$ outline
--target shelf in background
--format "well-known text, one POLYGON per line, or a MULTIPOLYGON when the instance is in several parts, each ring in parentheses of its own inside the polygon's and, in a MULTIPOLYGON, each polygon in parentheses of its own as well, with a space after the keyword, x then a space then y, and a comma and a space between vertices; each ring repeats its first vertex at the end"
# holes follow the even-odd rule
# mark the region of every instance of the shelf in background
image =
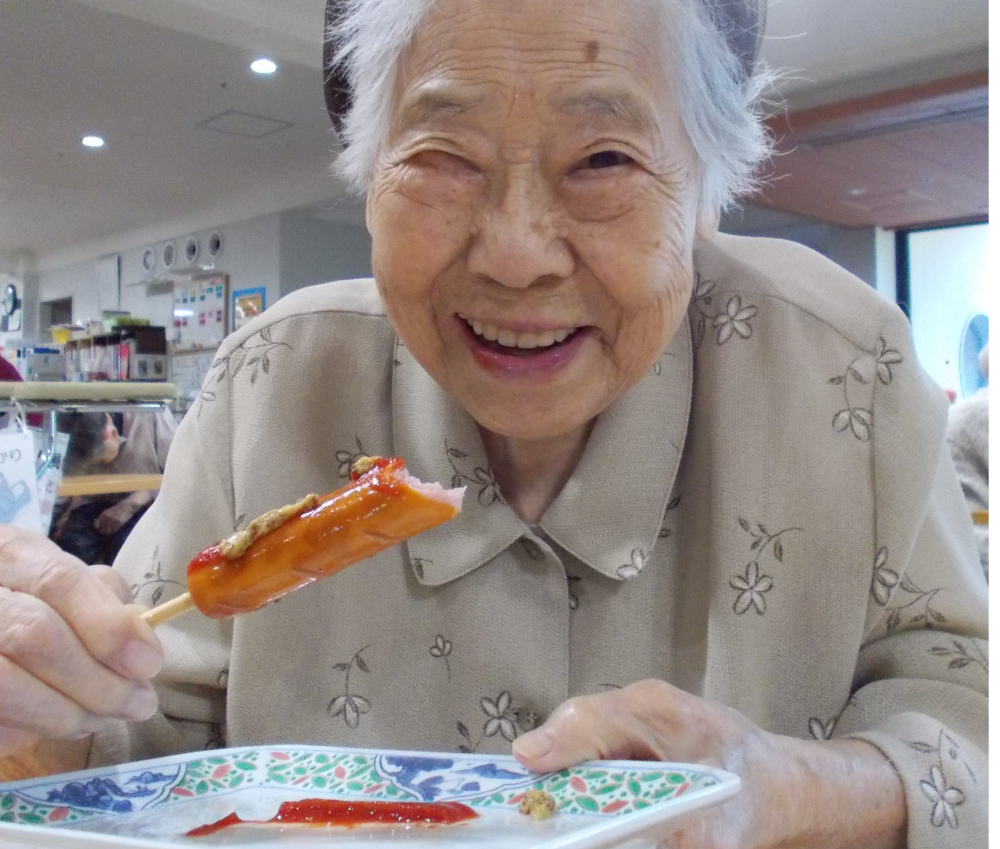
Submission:
POLYGON ((110 474, 108 475, 89 475, 63 478, 58 489, 58 496, 66 497, 159 490, 162 482, 162 474, 110 474))

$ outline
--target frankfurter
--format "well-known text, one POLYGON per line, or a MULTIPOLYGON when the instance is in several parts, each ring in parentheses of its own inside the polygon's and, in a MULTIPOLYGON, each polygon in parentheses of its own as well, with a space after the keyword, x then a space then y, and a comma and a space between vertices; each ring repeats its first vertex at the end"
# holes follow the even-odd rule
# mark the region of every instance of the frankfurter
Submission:
POLYGON ((210 618, 223 618, 256 610, 270 602, 305 585, 332 574, 448 520, 459 514, 464 488, 447 490, 437 483, 424 483, 409 475, 401 458, 361 458, 353 465, 349 485, 323 496, 311 495, 294 504, 264 514, 239 533, 198 553, 187 567, 187 585, 190 601, 185 607, 179 598, 143 615, 153 625, 169 617, 154 614, 171 604, 179 608, 168 615, 176 615, 191 605, 210 618))

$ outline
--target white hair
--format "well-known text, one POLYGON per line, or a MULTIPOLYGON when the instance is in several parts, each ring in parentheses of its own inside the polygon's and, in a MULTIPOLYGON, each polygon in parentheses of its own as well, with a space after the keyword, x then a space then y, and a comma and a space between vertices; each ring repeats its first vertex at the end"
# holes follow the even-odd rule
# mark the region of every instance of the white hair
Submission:
MULTIPOLYGON (((660 17, 666 24, 664 56, 674 55, 682 122, 698 158, 702 210, 718 211, 733 207, 738 197, 757 188, 756 170, 771 155, 772 139, 763 122, 761 95, 774 76, 754 61, 755 44, 748 59, 731 49, 726 28, 734 26, 723 9, 734 0, 652 0, 676 13, 660 17)), ((400 57, 435 0, 343 0, 326 36, 332 43, 330 68, 340 68, 351 92, 351 106, 344 116, 340 134, 345 146, 335 162, 335 172, 359 195, 367 190, 390 125, 395 83, 400 57)))

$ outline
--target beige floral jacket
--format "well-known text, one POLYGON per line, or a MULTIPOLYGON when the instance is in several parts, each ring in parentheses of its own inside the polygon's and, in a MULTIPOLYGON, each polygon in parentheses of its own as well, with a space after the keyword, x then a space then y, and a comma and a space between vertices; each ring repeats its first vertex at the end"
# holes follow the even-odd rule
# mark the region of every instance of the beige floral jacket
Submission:
POLYGON ((158 629, 168 657, 158 683, 163 713, 142 725, 120 725, 99 736, 92 755, 94 764, 219 745, 286 742, 501 752, 567 698, 655 677, 731 706, 772 732, 820 739, 849 734, 869 739, 891 759, 906 783, 910 847, 985 847, 987 816, 987 593, 964 501, 945 444, 946 398, 917 365, 905 317, 861 282, 805 248, 784 242, 721 236, 698 249, 690 317, 644 379, 601 416, 575 473, 537 527, 528 527, 507 507, 487 463, 475 425, 433 382, 395 337, 371 280, 334 283, 293 293, 224 343, 196 404, 178 430, 159 497, 124 548, 116 564, 143 604, 156 604, 184 591, 184 567, 193 554, 268 509, 345 484, 352 459, 359 454, 401 454, 418 477, 469 486, 460 518, 247 616, 219 622, 191 613, 158 629))

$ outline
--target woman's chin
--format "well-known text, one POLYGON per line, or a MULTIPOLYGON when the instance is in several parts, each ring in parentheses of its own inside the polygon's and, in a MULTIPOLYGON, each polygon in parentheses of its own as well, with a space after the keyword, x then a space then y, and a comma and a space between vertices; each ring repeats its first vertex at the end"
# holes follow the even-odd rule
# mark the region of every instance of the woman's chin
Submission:
POLYGON ((557 406, 551 397, 545 400, 506 398, 501 402, 477 403, 477 399, 462 405, 481 428, 499 436, 523 441, 541 441, 556 440, 577 434, 599 413, 577 403, 564 407, 557 406))

